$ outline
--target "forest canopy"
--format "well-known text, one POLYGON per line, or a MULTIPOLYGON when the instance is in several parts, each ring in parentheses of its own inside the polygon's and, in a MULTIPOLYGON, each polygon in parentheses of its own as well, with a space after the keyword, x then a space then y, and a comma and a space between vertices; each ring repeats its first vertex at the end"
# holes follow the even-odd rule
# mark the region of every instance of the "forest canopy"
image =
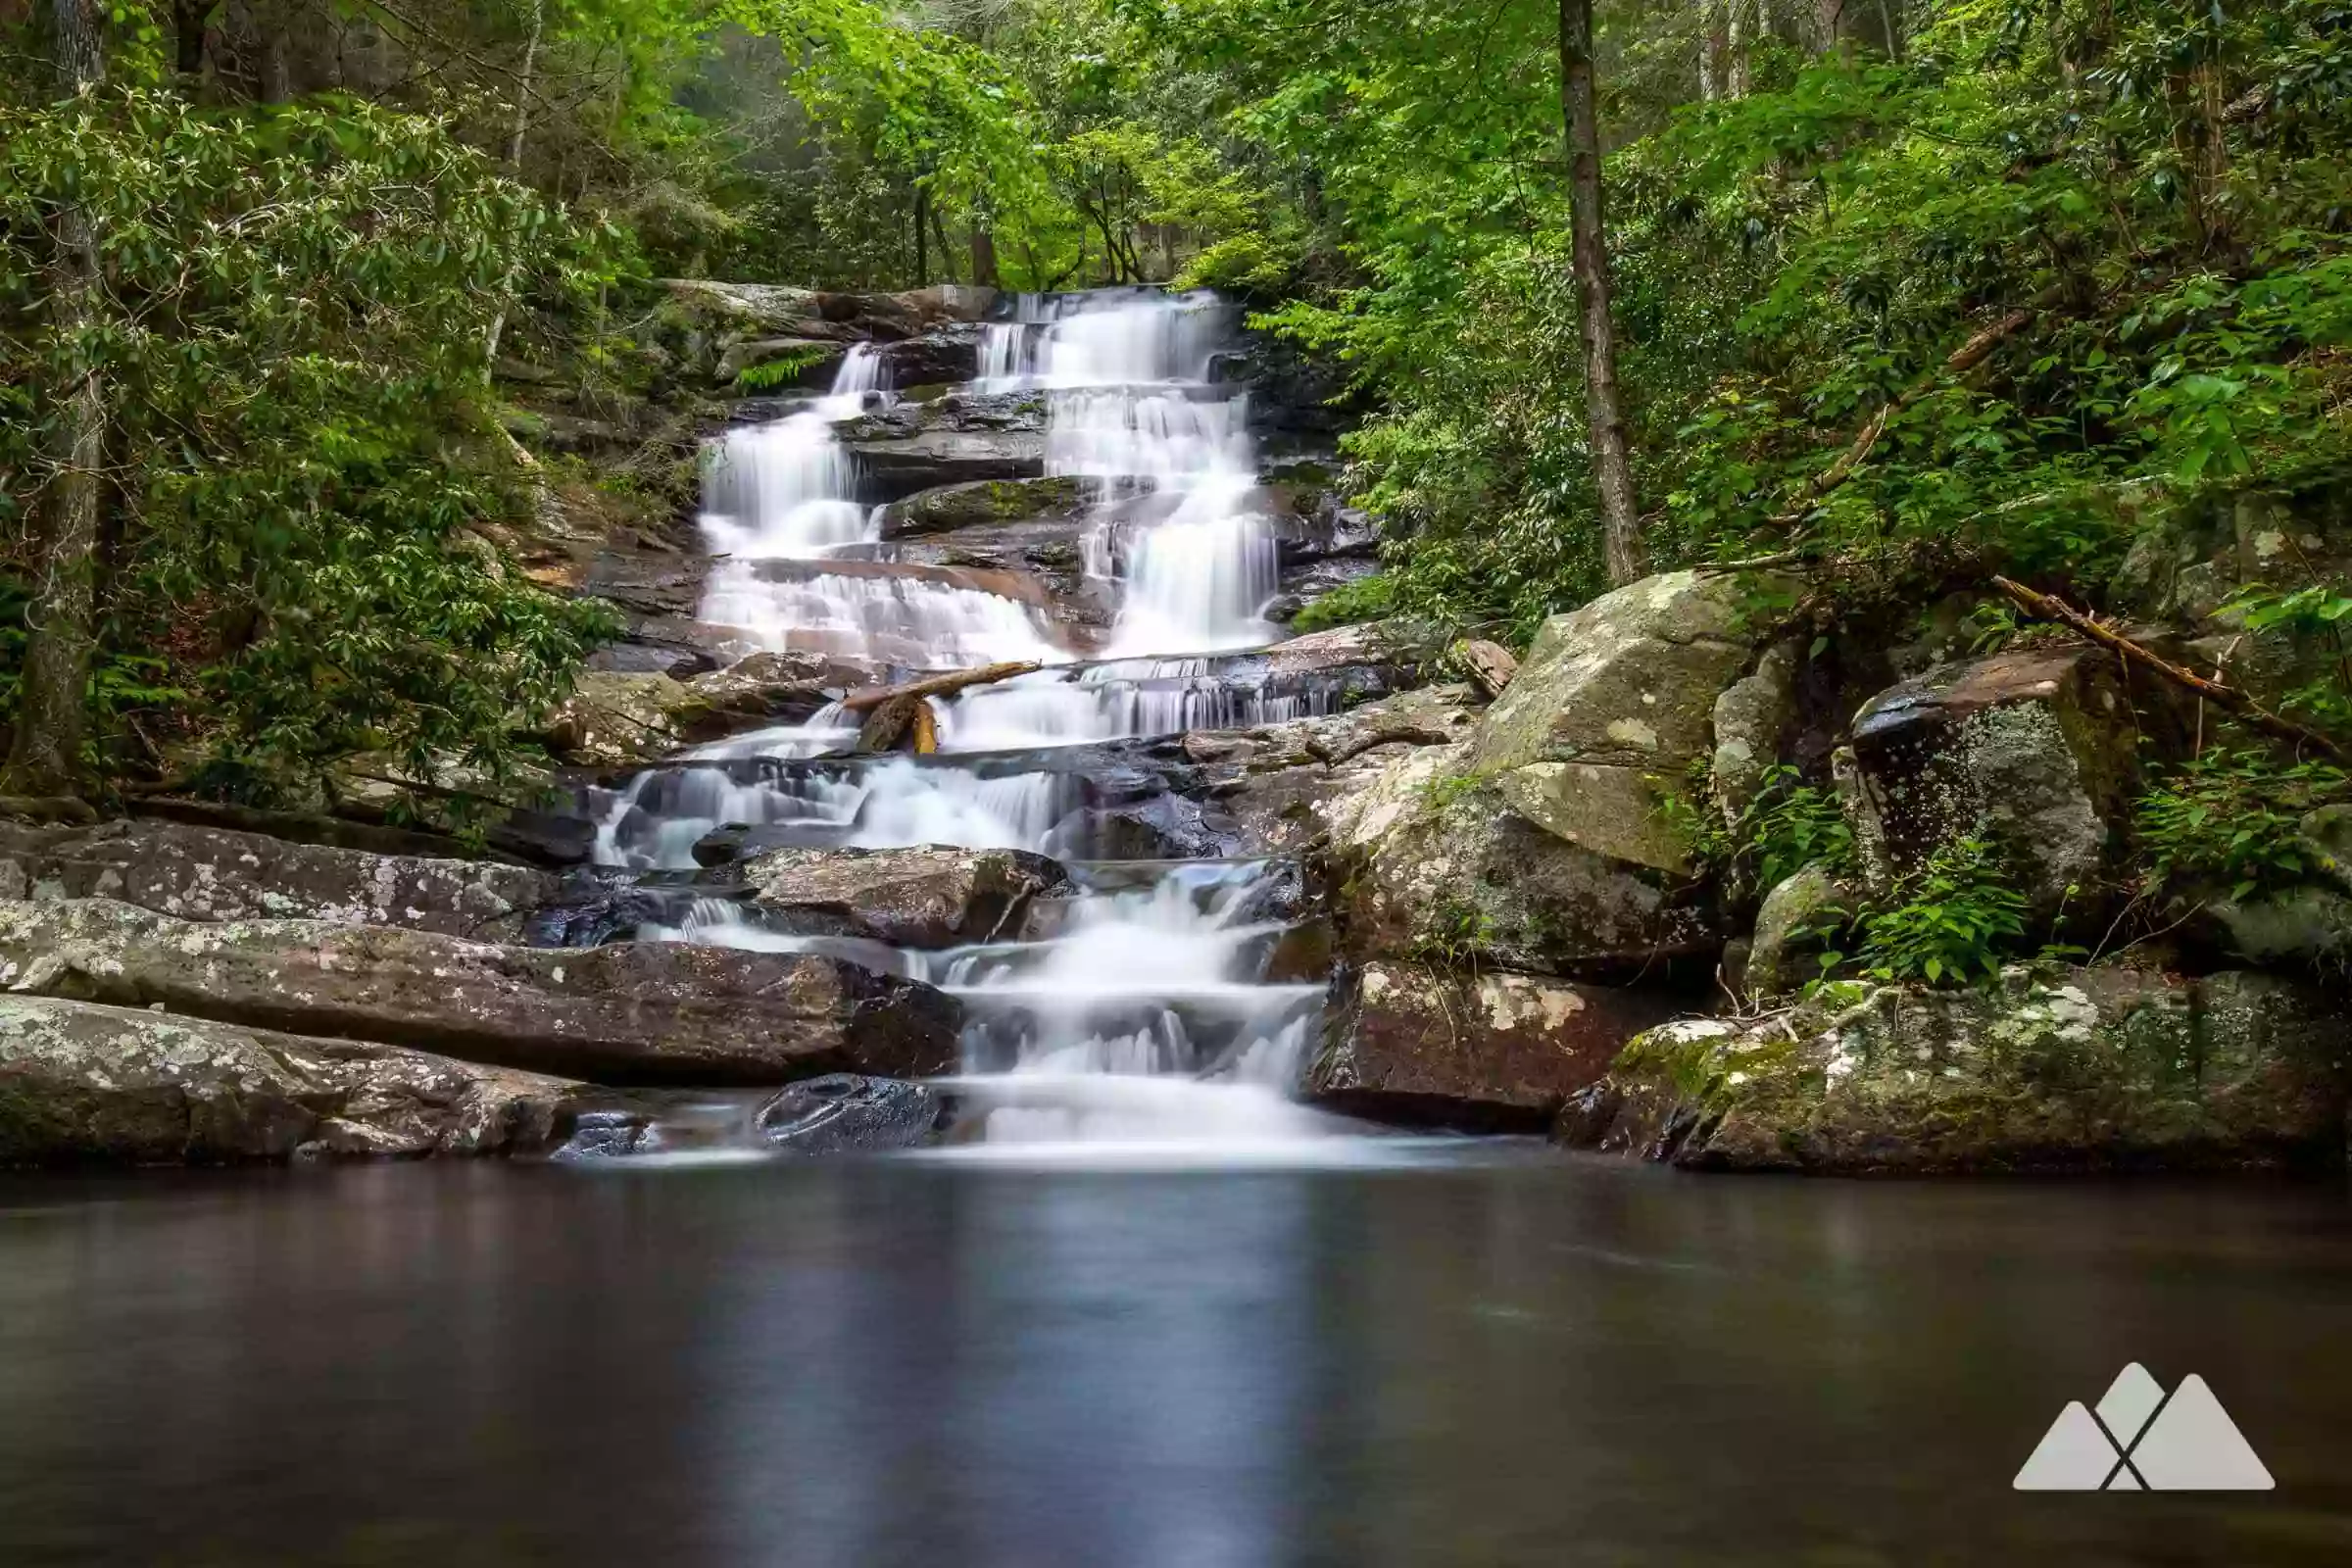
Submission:
POLYGON ((297 775, 356 751, 500 769, 514 760, 514 711, 552 705, 605 626, 597 607, 543 590, 478 545, 484 528, 529 512, 537 481, 504 428, 494 364, 524 358, 620 398, 645 392, 631 338, 663 275, 875 291, 948 281, 1036 291, 1139 281, 1230 290, 1265 328, 1340 365, 1366 418, 1347 439, 1348 485, 1383 527, 1385 572, 1323 612, 1407 612, 1515 641, 1608 582, 1595 471, 1591 283, 1577 265, 1569 38, 1586 25, 1605 267, 1628 520, 1657 564, 1957 548, 2093 590, 2151 501, 2236 483, 2295 484, 2341 465, 2352 313, 2352 6, 2337 0, 176 0, 172 6, 11 0, 0 81, 0 704, 26 712, 39 661, 18 671, 46 598, 86 596, 85 741, 39 772, 168 773, 196 752, 236 775, 297 775), (87 584, 59 577, 54 524, 87 502, 87 584))

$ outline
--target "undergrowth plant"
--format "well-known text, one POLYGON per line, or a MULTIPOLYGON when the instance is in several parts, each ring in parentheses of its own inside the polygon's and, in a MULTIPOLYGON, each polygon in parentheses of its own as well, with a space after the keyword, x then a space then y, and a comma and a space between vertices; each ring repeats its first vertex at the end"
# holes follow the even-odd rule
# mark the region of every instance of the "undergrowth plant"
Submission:
POLYGON ((2217 750, 2180 766, 2139 797, 2135 811, 2137 836, 2147 863, 2142 885, 2147 892, 2181 891, 2198 884, 2223 886, 2231 900, 2297 885, 2328 869, 2323 853, 2300 831, 2303 817, 2319 807, 2352 801, 2352 781, 2340 767, 2316 761, 2287 762, 2260 750, 2217 750))
MULTIPOLYGON (((1859 938, 1858 961, 1864 972, 1878 981, 1955 985, 1997 976, 2004 953, 2026 934, 2027 906, 1996 841, 1980 831, 1955 838, 1937 849, 1918 870, 1903 880, 1885 904, 1862 913, 1850 928, 1859 938)), ((1823 956, 1824 975, 1844 962, 1844 956, 1834 952, 1823 956)))

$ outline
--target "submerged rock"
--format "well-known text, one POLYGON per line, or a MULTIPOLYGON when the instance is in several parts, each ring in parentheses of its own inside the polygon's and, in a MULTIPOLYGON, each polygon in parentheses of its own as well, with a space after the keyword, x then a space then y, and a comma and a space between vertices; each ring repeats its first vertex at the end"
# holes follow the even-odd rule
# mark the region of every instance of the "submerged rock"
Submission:
POLYGON ((222 1163, 316 1155, 335 1157, 536 1152, 554 1144, 582 1086, 555 1078, 472 1064, 376 1044, 301 1037, 196 1018, 66 1001, 0 995, 0 1166, 71 1162, 222 1163))
POLYGON ((883 850, 787 848, 757 855, 739 867, 752 901, 777 929, 863 937, 900 946, 935 949, 969 943, 1014 940, 1023 935, 1034 900, 1066 891, 1069 880, 1059 865, 1045 857, 1020 851, 923 846, 883 850))
POLYGON ((562 1163, 668 1155, 826 1155, 899 1151, 930 1144, 944 1111, 944 1099, 926 1084, 836 1073, 789 1086, 766 1099, 686 1091, 643 1091, 625 1096, 601 1095, 571 1119, 569 1138, 548 1157, 562 1163))
POLYGON ((2004 972, 1998 988, 1939 993, 1882 987, 1841 1007, 1823 1002, 1752 1021, 1701 1020, 1667 1025, 1631 1043, 1606 1080, 1573 1103, 1560 1123, 1563 1140, 1710 1169, 1837 1173, 2340 1166, 2345 1153, 2347 1093, 2352 1091, 2352 1034, 2341 1006, 2320 991, 2275 977, 2237 970, 2194 980, 2120 967, 2016 967, 2004 972))
POLYGON ((559 881, 547 871, 494 862, 373 854, 348 848, 297 843, 262 834, 164 821, 110 822, 84 831, 50 835, 36 848, 13 851, 0 844, 0 858, 15 860, 24 881, 12 896, 39 900, 111 899, 185 919, 297 918, 394 926, 482 940, 505 940, 519 936, 532 911, 556 900, 559 881))
POLYGON ((1308 1096, 1335 1110, 1379 1120, 1443 1125, 1477 1131, 1537 1130, 1548 1125, 1570 1096, 1600 1079, 1627 1041, 1676 1011, 1677 1000, 1665 994, 1590 986, 1503 970, 1380 960, 1366 964, 1351 992, 1327 1020, 1324 1044, 1308 1077, 1308 1096))
POLYGON ((305 920, 252 920, 198 925, 101 899, 68 903, 0 905, 0 990, 135 1006, 160 1003, 178 1012, 307 1034, 394 1043, 534 1071, 616 1083, 776 1083, 838 1070, 922 1077, 954 1065, 960 1009, 933 989, 817 954, 761 953, 672 943, 621 943, 580 952, 501 947, 414 931, 305 920))

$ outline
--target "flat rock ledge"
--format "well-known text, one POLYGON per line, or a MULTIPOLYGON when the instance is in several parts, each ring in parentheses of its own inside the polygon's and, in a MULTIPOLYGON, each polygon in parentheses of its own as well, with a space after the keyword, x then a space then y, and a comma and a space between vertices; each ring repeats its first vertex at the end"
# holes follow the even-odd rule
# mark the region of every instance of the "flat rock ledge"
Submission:
POLYGON ((475 943, 431 933, 306 920, 187 922, 104 899, 56 903, 0 903, 0 991, 170 1011, 266 1029, 406 1046, 490 1064, 612 1084, 760 1085, 846 1071, 917 1078, 949 1071, 956 1063, 960 1008, 937 990, 818 954, 750 952, 673 943, 623 943, 591 950, 543 950, 475 943))
POLYGON ((37 998, 0 995, 0 1167, 74 1164, 215 1164, 310 1158, 537 1154, 563 1145, 583 1087, 565 1080, 468 1063, 378 1044, 311 1038, 144 1010, 37 998))

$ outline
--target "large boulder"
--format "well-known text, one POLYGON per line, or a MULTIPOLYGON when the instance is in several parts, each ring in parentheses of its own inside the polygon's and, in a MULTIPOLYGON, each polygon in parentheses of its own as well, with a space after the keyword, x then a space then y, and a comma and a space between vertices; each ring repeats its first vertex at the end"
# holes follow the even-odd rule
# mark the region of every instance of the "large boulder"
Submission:
POLYGON ((1474 961, 1532 971, 1600 980, 1668 969, 1672 960, 1713 955, 1723 935, 1701 890, 1664 871, 1593 852, 1549 832, 1516 808, 1497 787, 1465 771, 1468 747, 1422 747, 1400 753, 1370 779, 1317 807, 1336 855, 1347 867, 1344 898, 1350 948, 1360 955, 1474 961))
POLYGON ((1674 999, 1661 993, 1591 986, 1503 970, 1377 960, 1364 965, 1356 984, 1327 1020, 1324 1045, 1307 1077, 1308 1096, 1336 1110, 1386 1121, 1444 1125, 1472 1130, 1538 1130, 1549 1123, 1570 1096, 1600 1079, 1627 1041, 1676 1011, 1674 999))
POLYGON ((613 1083, 776 1083, 840 1070, 920 1078, 955 1065, 959 1009, 941 993, 830 956, 663 943, 622 943, 579 952, 503 947, 414 931, 305 920, 185 922, 108 900, 0 905, 0 990, 131 1006, 161 1004, 174 1011, 265 1028, 402 1045, 522 1069, 613 1083))
POLYGON ((2344 1158, 2352 1034, 2340 1005, 2320 991, 2273 976, 2239 970, 2194 979, 2124 968, 2015 967, 1994 988, 1935 993, 1887 987, 1754 1020, 1705 1020, 1666 1025, 1631 1043, 1608 1079, 1572 1103, 1561 1124, 1567 1141, 1661 1157, 1690 1168, 1857 1173, 2339 1166, 2344 1158))
POLYGON ((934 949, 971 943, 1013 940, 1024 935, 1033 901, 1068 890, 1068 878, 1056 862, 1028 852, 924 846, 895 849, 779 849, 752 857, 738 868, 754 902, 770 927, 795 932, 862 937, 898 946, 934 949))
POLYGON ((2016 850, 2017 873, 2036 914, 2050 915, 2077 890, 2077 907, 2106 870, 2128 811, 2139 740, 2137 720, 2111 655, 2087 646, 2009 652, 1947 666, 1881 693, 1864 706, 1851 725, 1850 763, 1841 770, 1848 816, 1872 885, 1883 892, 1957 837, 1986 827, 2016 850))
POLYGON ((300 1037, 197 1018, 66 1001, 0 995, 0 1166, 101 1161, 140 1164, 274 1160, 296 1155, 360 1156, 535 1152, 559 1141, 582 1086, 539 1075, 477 1065, 375 1044, 300 1037))
POLYGON ((519 936, 532 911, 555 901, 560 881, 547 871, 496 862, 381 854, 172 821, 129 820, 50 836, 36 847, 12 851, 0 843, 0 858, 15 861, 24 882, 14 887, 0 871, 0 895, 45 900, 111 899, 194 921, 292 917, 342 923, 387 925, 481 940, 510 940, 519 936))
POLYGON ((1545 622, 1513 679, 1488 712, 1469 765, 1521 813, 1556 835, 1600 856, 1672 873, 1688 869, 1690 845, 1659 808, 1659 799, 1711 745, 1716 699, 1749 666, 1759 629, 1739 577, 1684 571, 1645 578, 1545 622))

